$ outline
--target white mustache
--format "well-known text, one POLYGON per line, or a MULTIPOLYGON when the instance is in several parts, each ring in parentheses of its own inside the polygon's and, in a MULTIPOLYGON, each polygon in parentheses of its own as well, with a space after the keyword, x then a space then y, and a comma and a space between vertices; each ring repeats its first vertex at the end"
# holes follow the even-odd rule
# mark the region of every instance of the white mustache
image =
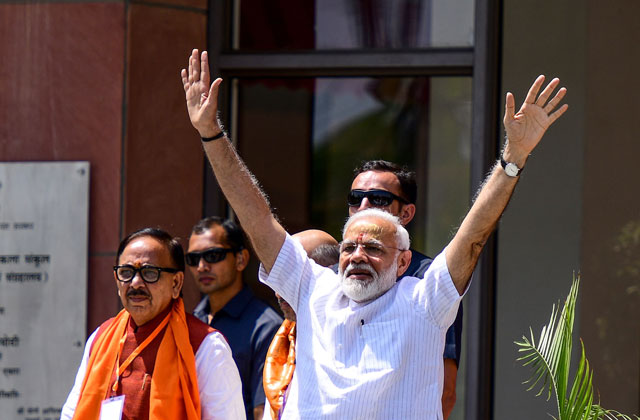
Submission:
POLYGON ((349 276, 353 270, 363 270, 369 273, 372 277, 376 278, 378 274, 369 264, 365 263, 351 263, 346 267, 345 272, 345 276, 349 276))

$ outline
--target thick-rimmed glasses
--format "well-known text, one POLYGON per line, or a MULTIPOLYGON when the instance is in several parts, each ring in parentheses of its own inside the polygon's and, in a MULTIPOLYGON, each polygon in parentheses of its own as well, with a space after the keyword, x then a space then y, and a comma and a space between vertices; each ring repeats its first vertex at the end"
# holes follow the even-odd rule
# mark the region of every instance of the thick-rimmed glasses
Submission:
POLYGON ((127 283, 132 281, 136 275, 138 272, 145 283, 154 283, 158 281, 162 272, 176 273, 180 270, 177 269, 147 265, 139 267, 135 267, 132 265, 127 264, 125 265, 119 265, 113 267, 117 278, 120 282, 127 283))

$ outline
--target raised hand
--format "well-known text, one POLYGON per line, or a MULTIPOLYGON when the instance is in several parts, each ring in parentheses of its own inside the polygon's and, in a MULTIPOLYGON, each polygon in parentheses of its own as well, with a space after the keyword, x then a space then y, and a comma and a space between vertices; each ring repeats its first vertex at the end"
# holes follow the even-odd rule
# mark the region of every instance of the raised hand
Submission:
POLYGON ((181 69, 181 76, 184 89, 189 116, 192 124, 198 131, 201 137, 212 137, 223 131, 217 119, 217 106, 218 92, 222 79, 218 78, 210 85, 210 75, 208 61, 208 54, 204 50, 200 56, 195 48, 188 59, 188 69, 181 69))
POLYGON ((550 125, 562 115, 569 108, 566 103, 556 110, 554 110, 565 95, 567 90, 563 87, 559 89, 553 98, 549 99, 559 83, 559 79, 555 78, 545 87, 541 94, 537 95, 545 79, 544 75, 540 75, 532 85, 519 111, 515 114, 515 100, 512 92, 507 92, 505 106, 504 125, 507 136, 507 142, 503 156, 506 161, 515 163, 522 169, 528 156, 537 145, 550 125))

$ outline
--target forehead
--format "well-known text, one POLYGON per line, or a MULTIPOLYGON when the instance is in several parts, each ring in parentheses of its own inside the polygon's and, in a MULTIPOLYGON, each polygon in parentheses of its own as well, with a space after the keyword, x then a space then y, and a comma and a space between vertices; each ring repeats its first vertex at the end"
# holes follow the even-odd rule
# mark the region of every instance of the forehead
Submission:
POLYGON ((379 171, 367 171, 357 175, 352 184, 351 189, 368 190, 378 189, 391 192, 397 195, 401 195, 401 189, 400 182, 396 175, 391 172, 379 171))
POLYGON ((143 263, 162 266, 169 266, 171 263, 170 253, 165 244, 154 238, 148 236, 144 236, 132 240, 124 249, 119 259, 119 263, 123 264, 126 263, 133 264, 137 263, 141 264, 143 263))
POLYGON ((213 225, 212 227, 199 234, 192 234, 189 240, 188 250, 191 251, 198 250, 202 250, 214 247, 227 247, 227 237, 226 232, 222 226, 218 225, 213 225))
POLYGON ((343 239, 346 240, 358 242, 365 242, 369 240, 376 240, 388 245, 395 244, 395 226, 390 222, 386 220, 377 218, 363 218, 352 223, 346 231, 343 239))

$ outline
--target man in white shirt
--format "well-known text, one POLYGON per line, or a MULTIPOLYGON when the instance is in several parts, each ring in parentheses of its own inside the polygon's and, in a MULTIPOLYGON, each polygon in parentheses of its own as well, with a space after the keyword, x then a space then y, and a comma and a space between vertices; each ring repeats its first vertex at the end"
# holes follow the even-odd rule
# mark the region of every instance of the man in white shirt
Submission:
POLYGON ((205 151, 221 188, 251 240, 262 264, 261 278, 295 308, 298 317, 297 366, 283 418, 442 419, 442 355, 446 330, 454 319, 459 302, 466 289, 482 249, 512 195, 521 169, 549 126, 567 110, 567 104, 554 111, 567 90, 563 88, 551 97, 560 80, 554 79, 538 94, 544 81, 544 76, 537 77, 517 115, 513 95, 507 93, 504 123, 508 138, 499 163, 493 169, 455 236, 442 253, 436 257, 422 279, 406 277, 396 282, 410 264, 409 237, 399 221, 387 213, 374 209, 360 212, 350 218, 344 228, 338 274, 311 262, 300 245, 290 237, 272 213, 267 200, 253 177, 236 153, 217 120, 217 97, 221 79, 210 82, 207 52, 192 51, 188 68, 181 73, 190 120, 201 136, 205 151))

